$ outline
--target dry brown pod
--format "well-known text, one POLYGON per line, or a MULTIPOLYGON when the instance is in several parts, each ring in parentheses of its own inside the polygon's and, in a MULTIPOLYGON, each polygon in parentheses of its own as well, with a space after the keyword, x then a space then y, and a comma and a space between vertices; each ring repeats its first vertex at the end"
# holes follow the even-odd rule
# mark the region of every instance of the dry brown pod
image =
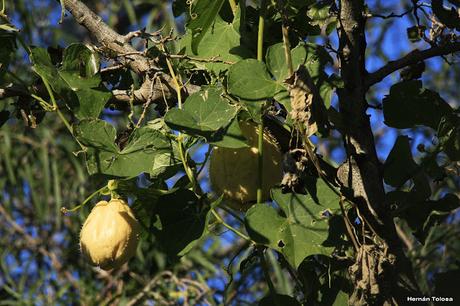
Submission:
POLYGON ((120 267, 130 259, 135 254, 139 240, 140 226, 128 204, 123 199, 111 199, 109 202, 105 201, 101 201, 96 204, 87 218, 80 232, 80 247, 82 252, 92 265, 99 266, 104 270, 108 270, 120 267))

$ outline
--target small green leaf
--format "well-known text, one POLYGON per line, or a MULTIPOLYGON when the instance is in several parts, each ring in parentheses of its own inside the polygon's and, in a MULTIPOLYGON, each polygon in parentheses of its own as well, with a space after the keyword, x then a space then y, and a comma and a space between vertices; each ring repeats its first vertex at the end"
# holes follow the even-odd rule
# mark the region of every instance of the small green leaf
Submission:
POLYGON ((169 127, 193 135, 200 135, 205 137, 209 137, 214 132, 228 125, 238 112, 238 108, 232 105, 225 99, 221 95, 221 91, 215 88, 209 88, 196 93, 195 93, 188 97, 182 109, 171 109, 166 115, 164 120, 169 127))
POLYGON ((441 122, 440 122, 437 134, 441 144, 443 150, 452 161, 456 161, 460 160, 460 117, 453 115, 442 118, 441 122))
POLYGON ((228 73, 228 89, 230 93, 244 99, 253 100, 257 100, 272 97, 284 87, 273 80, 268 72, 264 63, 254 59, 245 59, 231 66, 228 73))
POLYGON ((172 147, 172 151, 159 152, 155 157, 153 161, 152 167, 149 172, 152 179, 157 178, 160 176, 163 178, 168 178, 176 174, 178 170, 182 168, 182 163, 179 157, 179 153, 178 151, 177 144, 173 142, 172 147))
MULTIPOLYGON (((303 43, 291 50, 291 55, 294 69, 298 69, 300 65, 305 65, 312 80, 319 90, 319 94, 324 102, 325 106, 329 108, 334 88, 341 84, 337 82, 335 74, 330 77, 325 73, 325 66, 333 61, 324 48, 318 45, 310 43, 303 43)), ((268 49, 266 59, 268 68, 272 75, 276 78, 278 83, 283 86, 283 90, 277 93, 274 97, 277 101, 284 105, 289 112, 290 110, 290 99, 289 94, 283 81, 289 76, 285 58, 284 44, 280 43, 272 46, 268 49)))
POLYGON ((72 44, 64 52, 62 65, 59 69, 54 66, 48 53, 45 49, 39 48, 32 49, 31 59, 33 63, 33 69, 40 77, 48 82, 53 90, 72 110, 78 119, 91 118, 97 118, 112 94, 101 86, 101 77, 97 74, 99 67, 99 61, 97 55, 85 46, 81 44, 72 44))
POLYGON ((308 23, 311 25, 316 25, 325 30, 327 35, 329 35, 337 25, 337 19, 334 14, 330 13, 332 1, 319 1, 311 6, 308 11, 306 16, 312 20, 308 23))
MULTIPOLYGON (((90 174, 101 174, 119 177, 133 177, 138 175, 143 172, 159 175, 165 171, 166 164, 163 154, 167 153, 171 154, 172 149, 170 140, 159 131, 144 127, 134 130, 130 136, 124 149, 120 151, 118 147, 114 142, 116 134, 115 128, 103 120, 95 119, 82 120, 74 129, 76 137, 81 143, 87 147, 86 153, 86 161, 88 170, 90 174), (158 166, 160 156, 164 158, 161 160, 162 166, 161 170, 158 166)), ((178 160, 169 156, 170 166, 179 164, 178 160)))
POLYGON ((80 75, 84 77, 90 77, 95 75, 98 73, 100 64, 99 57, 97 53, 92 51, 86 46, 82 44, 71 44, 65 49, 63 54, 62 69, 64 71, 76 71, 80 72, 80 75))
POLYGON ((98 119, 83 119, 78 125, 74 126, 74 133, 77 138, 83 145, 94 148, 100 150, 116 153, 119 151, 118 147, 114 143, 116 136, 116 131, 114 127, 106 121, 98 119))

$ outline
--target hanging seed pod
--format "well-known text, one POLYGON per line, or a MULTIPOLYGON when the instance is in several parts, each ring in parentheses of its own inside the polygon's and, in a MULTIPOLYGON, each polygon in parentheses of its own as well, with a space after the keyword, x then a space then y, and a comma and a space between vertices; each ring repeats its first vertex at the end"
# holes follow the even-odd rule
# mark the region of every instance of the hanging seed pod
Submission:
MULTIPOLYGON (((238 209, 246 210, 250 207, 250 203, 256 201, 257 196, 258 154, 257 144, 258 140, 258 131, 257 127, 254 123, 246 122, 241 122, 240 127, 243 134, 248 141, 249 147, 235 149, 218 147, 214 148, 210 158, 210 180, 213 190, 218 194, 224 194, 225 198, 234 202, 238 209)), ((264 132, 263 155, 263 181, 262 192, 264 201, 268 200, 270 196, 270 189, 282 180, 282 155, 278 144, 273 136, 267 131, 264 132)))
POLYGON ((92 210, 85 222, 80 233, 80 243, 81 251, 93 265, 100 266, 103 270, 108 270, 120 267, 130 259, 135 254, 138 242, 140 230, 140 226, 128 204, 124 200, 118 199, 111 199, 109 202, 105 201, 98 202, 92 210))

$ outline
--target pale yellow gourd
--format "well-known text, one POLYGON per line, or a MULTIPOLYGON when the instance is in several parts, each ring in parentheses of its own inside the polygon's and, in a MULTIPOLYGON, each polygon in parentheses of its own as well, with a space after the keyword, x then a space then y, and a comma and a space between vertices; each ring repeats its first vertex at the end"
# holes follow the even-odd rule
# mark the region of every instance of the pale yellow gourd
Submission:
MULTIPOLYGON (((236 149, 219 147, 215 147, 212 152, 210 158, 209 174, 212 189, 217 195, 224 194, 225 198, 234 202, 232 206, 237 206, 238 209, 245 210, 249 208, 251 203, 256 202, 257 190, 258 160, 258 132, 257 125, 251 122, 240 122, 240 128, 243 134, 248 141, 249 147, 236 149)), ((262 192, 264 201, 268 200, 270 196, 270 189, 281 181, 282 177, 282 154, 278 144, 271 134, 267 131, 264 132, 263 153, 263 184, 262 192)))
POLYGON ((120 267, 130 259, 135 254, 139 240, 140 226, 131 209, 125 201, 120 199, 113 199, 109 202, 105 201, 101 201, 96 204, 87 218, 80 232, 80 246, 82 252, 93 265, 100 266, 103 270, 108 270, 120 267))

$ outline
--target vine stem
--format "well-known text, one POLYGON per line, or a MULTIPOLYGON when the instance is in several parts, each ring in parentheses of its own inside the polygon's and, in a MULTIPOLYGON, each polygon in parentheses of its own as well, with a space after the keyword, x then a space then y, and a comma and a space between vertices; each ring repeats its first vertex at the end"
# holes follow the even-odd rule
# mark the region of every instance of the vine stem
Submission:
POLYGON ((276 290, 274 285, 271 279, 269 270, 266 258, 265 257, 265 248, 263 249, 259 249, 259 256, 261 261, 261 265, 264 275, 266 281, 269 288, 270 293, 276 306, 280 306, 282 305, 278 305, 276 298, 276 290))
POLYGON ((214 216, 218 221, 220 223, 234 233, 247 241, 252 242, 253 242, 249 237, 242 233, 238 230, 225 222, 221 216, 216 212, 214 208, 212 208, 211 211, 214 216))
POLYGON ((104 185, 104 186, 100 188, 94 192, 89 196, 79 205, 78 205, 71 209, 67 209, 66 207, 62 207, 61 210, 62 214, 63 213, 73 212, 76 211, 85 205, 93 198, 100 193, 106 189, 108 189, 107 185, 104 185))
MULTIPOLYGON (((178 142, 179 152, 182 163, 187 176, 192 184, 194 191, 199 190, 198 182, 197 182, 192 170, 188 164, 187 159, 186 153, 184 149, 183 138, 183 134, 179 132, 179 134, 177 138, 178 142)), ((182 104, 181 87, 177 76, 174 70, 169 58, 166 58, 167 67, 175 85, 176 89, 177 96, 178 102, 178 108, 182 110, 182 104)), ((166 51, 163 45, 161 47, 161 51, 166 52, 166 51)))
POLYGON ((229 0, 229 4, 233 13, 233 16, 236 16, 237 12, 237 5, 235 0, 229 0))
MULTIPOLYGON (((262 203, 263 189, 263 151, 264 129, 263 119, 262 117, 258 126, 258 177, 257 175, 258 180, 257 191, 257 203, 262 203)), ((265 18, 265 14, 266 0, 261 0, 260 7, 259 19, 258 30, 257 53, 257 60, 263 61, 263 48, 264 34, 265 18)))
POLYGON ((258 32, 257 53, 257 59, 260 61, 264 60, 263 59, 263 46, 264 34, 265 18, 265 14, 266 0, 261 0, 260 7, 259 17, 258 28, 258 32))
MULTIPOLYGON (((41 78, 50 97, 52 104, 52 110, 57 112, 58 115, 70 133, 74 138, 79 145, 82 150, 85 150, 85 148, 79 141, 75 136, 73 130, 71 126, 65 117, 59 109, 53 92, 49 84, 45 78, 41 78)), ((34 95, 37 100, 37 97, 40 102, 40 99, 46 104, 49 105, 49 103, 47 103, 42 99, 34 95)))
MULTIPOLYGON (((181 109, 182 109, 182 104, 181 87, 179 83, 178 79, 175 73, 170 60, 168 59, 170 58, 166 58, 166 62, 170 73, 172 78, 173 78, 174 84, 176 88, 177 97, 178 101, 178 108, 181 109)), ((163 46, 161 48, 163 52, 166 52, 163 46)))
POLYGON ((277 0, 278 8, 282 16, 282 32, 283 42, 285 53, 285 58, 288 68, 289 72, 289 76, 291 76, 294 72, 294 70, 292 60, 289 38, 289 33, 287 16, 286 11, 284 5, 284 0, 277 0))

